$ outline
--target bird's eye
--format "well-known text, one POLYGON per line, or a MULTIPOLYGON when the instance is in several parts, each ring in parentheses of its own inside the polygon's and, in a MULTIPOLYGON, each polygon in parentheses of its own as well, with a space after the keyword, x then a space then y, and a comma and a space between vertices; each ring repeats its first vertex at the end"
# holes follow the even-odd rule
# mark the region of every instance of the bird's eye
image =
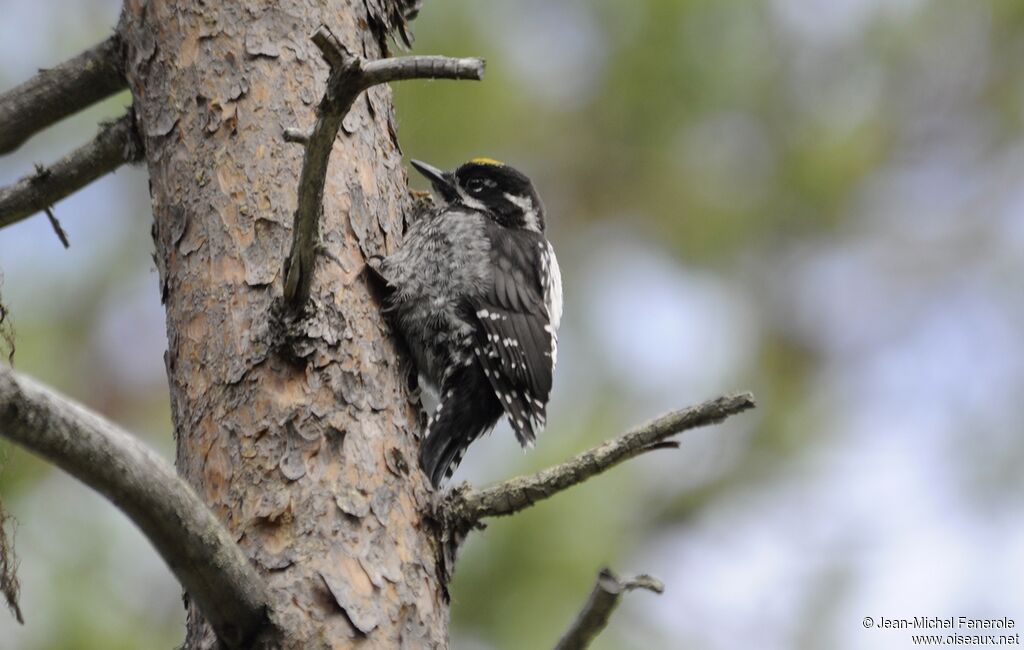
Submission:
POLYGON ((479 193, 483 190, 484 186, 484 181, 480 178, 472 178, 467 181, 467 189, 471 192, 475 194, 479 193))

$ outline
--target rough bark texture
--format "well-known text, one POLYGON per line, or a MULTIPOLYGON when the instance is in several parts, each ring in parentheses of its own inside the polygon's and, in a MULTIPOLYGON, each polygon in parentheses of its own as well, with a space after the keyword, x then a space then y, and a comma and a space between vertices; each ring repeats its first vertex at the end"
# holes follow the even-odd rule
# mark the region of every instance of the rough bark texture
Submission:
MULTIPOLYGON (((330 161, 321 238, 324 245, 312 291, 313 314, 284 333, 276 315, 282 288, 281 268, 289 246, 302 149, 282 138, 285 128, 309 129, 328 71, 308 35, 324 23, 353 51, 369 58, 381 57, 384 30, 397 27, 406 4, 397 0, 204 2, 200 0, 128 0, 121 24, 128 70, 150 174, 156 256, 167 313, 169 345, 167 360, 180 471, 227 525, 256 566, 269 579, 278 620, 289 629, 289 647, 431 648, 447 646, 447 605, 436 567, 437 541, 420 514, 429 510, 430 492, 415 465, 418 423, 399 371, 395 351, 362 272, 366 256, 392 251, 399 240, 409 198, 395 133, 390 88, 377 86, 358 99, 345 121, 330 161)), ((190 606, 186 649, 214 647, 210 630, 190 606)))

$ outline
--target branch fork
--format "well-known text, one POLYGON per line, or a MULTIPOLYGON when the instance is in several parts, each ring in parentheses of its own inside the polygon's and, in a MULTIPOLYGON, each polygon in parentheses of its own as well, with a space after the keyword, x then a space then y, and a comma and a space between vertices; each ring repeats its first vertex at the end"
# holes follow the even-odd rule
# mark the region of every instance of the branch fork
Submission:
POLYGON ((608 568, 603 568, 599 573, 592 591, 586 603, 577 617, 555 647, 555 650, 585 650, 606 626, 612 613, 618 605, 624 593, 637 589, 643 589, 658 594, 664 593, 664 585, 658 580, 648 575, 640 575, 631 579, 621 580, 608 568))
POLYGON ((343 119, 360 93, 375 85, 395 81, 413 79, 458 79, 481 80, 485 62, 476 58, 454 58, 439 56, 410 56, 367 61, 351 53, 326 26, 322 26, 310 37, 331 69, 324 95, 318 107, 316 123, 309 134, 294 128, 285 129, 284 136, 285 141, 303 144, 306 148, 298 187, 298 204, 293 225, 293 243, 284 265, 284 301, 292 312, 300 313, 307 308, 315 265, 323 205, 323 194, 329 157, 343 119))

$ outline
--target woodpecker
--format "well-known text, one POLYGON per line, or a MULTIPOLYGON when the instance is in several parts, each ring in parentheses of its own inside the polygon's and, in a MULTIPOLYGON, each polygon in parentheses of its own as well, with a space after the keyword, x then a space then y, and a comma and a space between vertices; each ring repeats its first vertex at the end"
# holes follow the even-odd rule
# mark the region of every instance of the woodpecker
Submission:
POLYGON ((512 167, 490 158, 475 158, 450 172, 414 160, 411 165, 431 182, 437 202, 410 225, 400 249, 379 261, 376 269, 389 287, 384 309, 394 327, 403 338, 418 369, 421 383, 439 399, 428 420, 420 452, 420 465, 435 488, 452 475, 469 445, 506 415, 521 446, 531 448, 546 423, 546 413, 557 356, 557 333, 562 311, 562 286, 557 258, 545 234, 545 209, 529 178, 512 167))

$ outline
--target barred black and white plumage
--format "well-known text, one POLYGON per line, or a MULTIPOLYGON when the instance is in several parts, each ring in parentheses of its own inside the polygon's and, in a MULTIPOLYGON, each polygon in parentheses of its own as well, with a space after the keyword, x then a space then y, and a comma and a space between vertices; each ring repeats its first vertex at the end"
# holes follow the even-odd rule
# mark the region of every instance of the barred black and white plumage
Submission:
POLYGON ((429 417, 420 455, 421 465, 435 487, 453 472, 469 445, 506 414, 521 445, 532 446, 544 426, 557 354, 557 332, 562 310, 561 278, 554 250, 545 237, 544 208, 529 179, 515 169, 490 159, 475 159, 448 173, 415 161, 414 166, 432 182, 441 204, 411 224, 401 248, 382 262, 378 270, 391 288, 386 302, 391 321, 406 341, 424 383, 438 395, 438 405, 429 417))

